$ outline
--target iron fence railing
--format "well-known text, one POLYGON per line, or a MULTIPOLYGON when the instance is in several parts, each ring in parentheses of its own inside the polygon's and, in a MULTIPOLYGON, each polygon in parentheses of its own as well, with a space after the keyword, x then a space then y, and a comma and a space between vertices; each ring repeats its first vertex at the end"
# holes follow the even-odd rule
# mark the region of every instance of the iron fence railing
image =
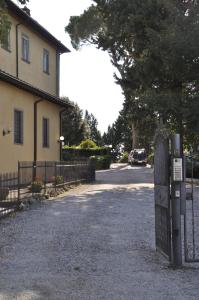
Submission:
POLYGON ((10 173, 0 174, 0 216, 4 215, 10 212, 14 211, 18 204, 18 173, 16 172, 14 173, 10 173))
POLYGON ((80 182, 90 182, 95 180, 95 167, 92 161, 88 159, 79 159, 81 160, 69 161, 48 161, 26 162, 18 162, 18 172, 14 173, 2 174, 0 176, 0 215, 12 210, 18 207, 20 203, 33 196, 36 194, 49 194, 53 191, 57 192, 58 189, 63 188, 67 185, 69 185, 80 182))

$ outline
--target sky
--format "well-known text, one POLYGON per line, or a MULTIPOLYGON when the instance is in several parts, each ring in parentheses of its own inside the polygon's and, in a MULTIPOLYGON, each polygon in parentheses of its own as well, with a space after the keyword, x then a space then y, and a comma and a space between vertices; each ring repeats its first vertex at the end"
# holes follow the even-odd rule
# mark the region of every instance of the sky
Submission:
POLYGON ((117 118, 121 109, 124 98, 122 94, 121 89, 114 81, 113 75, 114 69, 110 61, 109 55, 107 53, 97 49, 93 46, 85 46, 79 51, 74 50, 71 45, 69 36, 65 32, 64 27, 68 24, 70 16, 75 15, 80 15, 85 9, 91 5, 92 1, 90 0, 59 0, 55 1, 43 0, 29 0, 28 6, 31 11, 31 16, 36 20, 59 40, 71 50, 71 53, 63 54, 61 56, 61 72, 60 95, 69 97, 69 99, 77 103, 81 109, 86 110, 86 109, 95 116, 98 121, 98 128, 102 133, 107 131, 107 127, 113 123, 117 118))

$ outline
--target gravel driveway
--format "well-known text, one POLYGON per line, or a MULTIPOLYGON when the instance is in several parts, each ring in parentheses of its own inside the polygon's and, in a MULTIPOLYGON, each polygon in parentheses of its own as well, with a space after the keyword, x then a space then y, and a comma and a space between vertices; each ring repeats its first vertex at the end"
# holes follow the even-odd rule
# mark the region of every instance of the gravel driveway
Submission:
POLYGON ((46 300, 106 300, 167 299, 184 300, 199 299, 199 268, 198 264, 186 266, 179 270, 175 271, 168 267, 168 262, 155 251, 154 240, 154 220, 153 177, 152 169, 144 167, 132 167, 124 165, 114 165, 111 170, 97 172, 97 180, 95 184, 82 186, 70 192, 66 196, 56 200, 43 202, 32 207, 29 211, 25 211, 0 221, 1 230, 0 247, 0 300, 46 300))

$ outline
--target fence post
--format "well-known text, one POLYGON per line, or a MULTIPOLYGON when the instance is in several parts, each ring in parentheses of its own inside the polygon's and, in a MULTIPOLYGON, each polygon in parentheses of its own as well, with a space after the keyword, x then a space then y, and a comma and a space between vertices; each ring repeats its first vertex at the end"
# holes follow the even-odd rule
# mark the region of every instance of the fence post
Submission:
POLYGON ((46 162, 45 160, 45 165, 44 178, 44 190, 46 195, 46 180, 47 182, 46 173, 46 169, 47 165, 46 167, 46 162))
POLYGON ((89 175, 88 177, 90 178, 88 178, 91 182, 96 180, 95 175, 95 161, 91 159, 89 159, 88 162, 88 167, 89 175))
POLYGON ((57 183, 57 163, 55 160, 55 166, 54 170, 55 182, 54 181, 55 187, 55 193, 56 191, 57 185, 56 181, 57 183))
POLYGON ((172 199, 171 197, 172 206, 171 204, 172 210, 172 247, 173 253, 172 258, 173 264, 176 268, 182 265, 182 251, 181 228, 181 183, 183 180, 183 169, 182 162, 183 164, 181 149, 180 136, 179 134, 175 134, 172 138, 172 166, 171 187, 171 191, 172 199))
POLYGON ((36 176, 37 162, 35 161, 33 161, 33 180, 31 181, 35 181, 36 180, 36 176))
POLYGON ((20 201, 20 163, 18 160, 18 201, 20 201))

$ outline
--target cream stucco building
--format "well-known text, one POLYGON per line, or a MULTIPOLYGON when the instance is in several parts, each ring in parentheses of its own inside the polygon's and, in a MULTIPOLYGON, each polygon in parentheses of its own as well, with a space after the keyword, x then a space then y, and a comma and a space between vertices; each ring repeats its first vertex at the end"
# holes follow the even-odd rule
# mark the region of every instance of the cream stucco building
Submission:
POLYGON ((41 161, 46 160, 48 161, 60 159, 60 143, 58 142, 61 132, 61 115, 63 110, 69 106, 64 101, 59 98, 60 55, 69 51, 66 47, 38 23, 30 17, 28 10, 22 10, 10 0, 6 0, 11 26, 7 33, 7 38, 0 46, 0 150, 0 173, 15 171, 17 169, 18 161, 32 161, 36 160, 41 161))

